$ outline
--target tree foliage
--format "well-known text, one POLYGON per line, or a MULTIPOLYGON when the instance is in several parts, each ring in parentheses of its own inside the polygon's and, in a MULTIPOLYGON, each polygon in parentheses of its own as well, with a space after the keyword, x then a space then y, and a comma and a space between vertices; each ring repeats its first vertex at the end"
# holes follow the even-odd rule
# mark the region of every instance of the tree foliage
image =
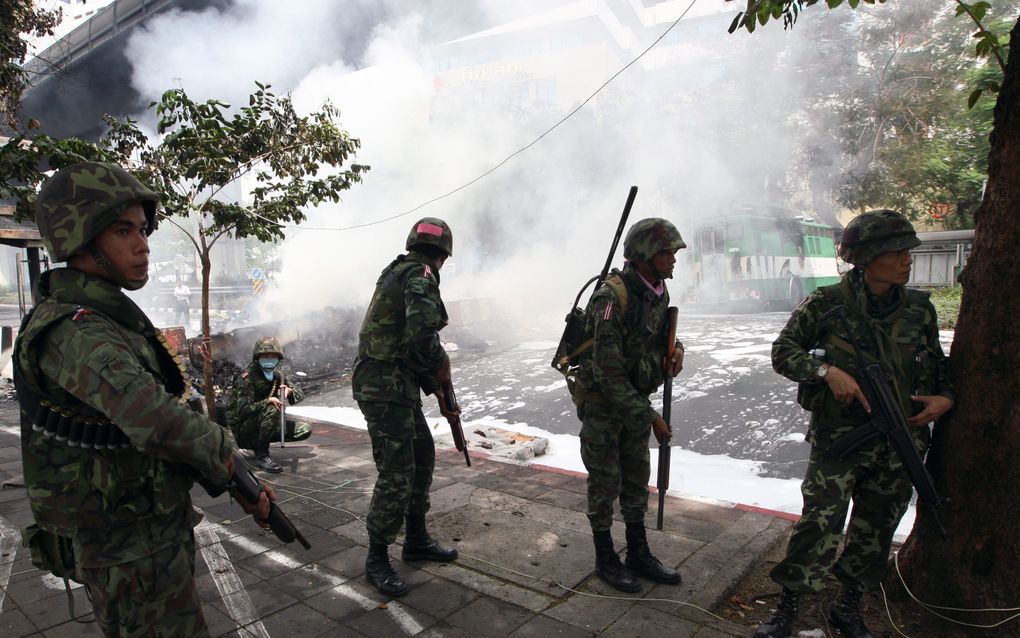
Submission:
MULTIPOLYGON (((948 2, 942 3, 902 3, 887 11, 872 7, 864 11, 838 13, 814 23, 811 37, 818 53, 801 63, 804 72, 820 79, 799 108, 810 115, 811 123, 801 131, 804 149, 796 169, 811 185, 812 192, 822 188, 830 200, 854 210, 884 207, 896 208, 916 220, 937 222, 949 227, 971 227, 986 177, 994 93, 1001 81, 1002 69, 995 56, 1008 54, 1008 23, 997 18, 1020 3, 1003 2, 994 13, 983 3, 968 4, 948 2), (832 142, 834 132, 838 143, 836 163, 818 162, 832 142), (982 45, 980 58, 965 52, 974 38, 982 45), (973 18, 984 20, 976 28, 973 18)), ((756 26, 780 17, 790 27, 802 10, 816 2, 750 1, 730 26, 753 31, 756 26)), ((833 8, 844 3, 830 0, 827 4, 833 8)))
MULTIPOLYGON (((202 328, 205 339, 210 337, 208 295, 211 268, 210 251, 218 239, 229 234, 239 238, 252 237, 265 242, 284 238, 286 225, 303 223, 306 208, 340 200, 341 193, 360 181, 368 166, 349 162, 361 144, 340 127, 338 108, 327 102, 319 111, 299 116, 290 97, 273 94, 268 85, 257 84, 246 105, 235 110, 220 100, 194 101, 181 89, 171 89, 149 107, 155 109, 157 137, 152 140, 135 120, 107 118, 108 131, 96 144, 76 139, 59 140, 45 135, 17 136, 0 148, 0 195, 16 199, 16 217, 31 217, 38 186, 45 177, 39 167, 58 169, 82 160, 112 161, 127 167, 161 197, 160 219, 179 228, 188 236, 202 264, 202 328)), ((206 390, 211 407, 212 395, 211 366, 206 365, 206 390)))
POLYGON ((61 10, 52 11, 36 7, 32 0, 0 0, 0 124, 14 130, 17 126, 17 118, 20 111, 21 96, 28 83, 28 77, 23 65, 29 53, 29 42, 25 39, 26 35, 41 37, 53 34, 53 30, 61 18, 61 10))

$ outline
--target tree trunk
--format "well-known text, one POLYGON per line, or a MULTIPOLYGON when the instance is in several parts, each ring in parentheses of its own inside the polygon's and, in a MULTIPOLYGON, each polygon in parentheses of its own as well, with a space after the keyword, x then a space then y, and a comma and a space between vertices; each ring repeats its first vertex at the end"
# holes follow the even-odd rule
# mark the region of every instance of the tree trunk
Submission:
MULTIPOLYGON (((973 251, 963 275, 963 300, 951 356, 957 392, 955 409, 937 425, 928 461, 941 495, 950 499, 939 510, 950 534, 943 539, 930 512, 920 507, 916 524, 901 553, 899 562, 907 585, 920 600, 931 604, 968 609, 1016 607, 1020 602, 1020 569, 1016 560, 1020 553, 1020 368, 1020 296, 1010 290, 1020 279, 1020 260, 1017 256, 1020 234, 1020 46, 1012 48, 995 109, 986 193, 978 213, 973 251)), ((1005 619, 1014 612, 974 614, 944 611, 947 616, 974 623, 991 624, 1005 619)), ((1020 619, 989 630, 974 630, 984 636, 1020 637, 1020 619)), ((1012 42, 1020 44, 1020 19, 1011 31, 1012 42)))
POLYGON ((204 385, 203 389, 205 396, 208 416, 212 419, 216 419, 216 407, 213 372, 213 357, 211 335, 209 304, 209 297, 211 266, 211 260, 208 247, 205 246, 203 237, 203 247, 200 254, 202 278, 202 312, 201 321, 202 333, 203 379, 204 385))

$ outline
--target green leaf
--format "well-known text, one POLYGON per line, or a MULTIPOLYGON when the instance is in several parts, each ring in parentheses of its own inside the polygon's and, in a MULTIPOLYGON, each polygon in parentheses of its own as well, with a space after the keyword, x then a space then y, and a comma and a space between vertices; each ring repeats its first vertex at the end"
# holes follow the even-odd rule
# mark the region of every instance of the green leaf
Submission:
POLYGON ((728 33, 732 34, 739 27, 741 20, 742 15, 743 17, 743 12, 738 12, 728 28, 728 33))
POLYGON ((967 101, 968 109, 972 109, 982 95, 983 89, 979 88, 971 92, 969 96, 967 101))

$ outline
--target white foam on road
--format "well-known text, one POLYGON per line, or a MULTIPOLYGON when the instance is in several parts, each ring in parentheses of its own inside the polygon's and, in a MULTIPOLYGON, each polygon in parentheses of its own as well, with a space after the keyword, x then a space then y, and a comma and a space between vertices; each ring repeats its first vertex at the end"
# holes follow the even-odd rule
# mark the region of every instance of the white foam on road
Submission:
MULTIPOLYGON (((802 510, 801 479, 782 479, 762 476, 762 462, 733 458, 726 455, 704 455, 673 446, 671 453, 670 494, 683 497, 720 503, 745 505, 798 516, 802 510)), ((509 423, 499 418, 483 417, 462 422, 465 432, 493 427, 549 439, 547 453, 529 462, 572 472, 586 473, 580 454, 580 441, 578 436, 552 433, 523 423, 509 423)), ((289 414, 305 416, 329 423, 363 430, 367 429, 363 416, 357 408, 312 406, 302 406, 288 409, 289 414)), ((915 510, 911 504, 896 532, 895 541, 900 542, 906 539, 913 525, 915 510)), ((429 428, 440 446, 453 447, 452 439, 446 428, 429 428)), ((651 477, 657 477, 658 449, 653 447, 650 451, 651 461, 651 477)))

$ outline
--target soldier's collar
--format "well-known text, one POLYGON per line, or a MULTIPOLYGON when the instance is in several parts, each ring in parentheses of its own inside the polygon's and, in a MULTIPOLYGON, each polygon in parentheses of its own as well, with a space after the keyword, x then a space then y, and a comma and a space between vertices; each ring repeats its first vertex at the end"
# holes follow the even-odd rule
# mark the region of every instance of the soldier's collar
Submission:
POLYGON ((129 298, 123 293, 119 286, 103 279, 76 269, 68 267, 48 270, 40 275, 39 286, 40 296, 51 297, 61 302, 74 304, 98 310, 111 319, 117 321, 133 331, 150 336, 155 335, 155 329, 143 311, 129 298))

